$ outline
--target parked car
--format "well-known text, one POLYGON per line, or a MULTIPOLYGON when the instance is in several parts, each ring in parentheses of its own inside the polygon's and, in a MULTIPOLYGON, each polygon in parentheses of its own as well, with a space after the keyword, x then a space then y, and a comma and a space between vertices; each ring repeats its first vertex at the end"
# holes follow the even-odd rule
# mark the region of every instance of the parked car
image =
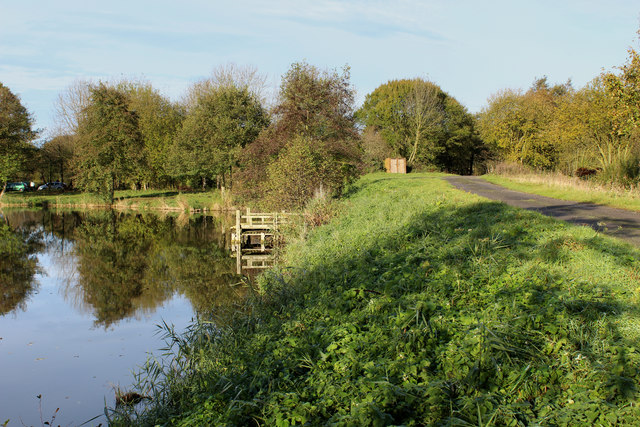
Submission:
POLYGON ((45 190, 62 190, 66 189, 67 185, 61 182, 55 181, 57 182, 51 182, 40 185, 37 189, 38 191, 45 190))
POLYGON ((10 182, 12 183, 7 183, 6 187, 6 191, 19 191, 21 192, 30 190, 29 189, 29 183, 25 182, 10 182))

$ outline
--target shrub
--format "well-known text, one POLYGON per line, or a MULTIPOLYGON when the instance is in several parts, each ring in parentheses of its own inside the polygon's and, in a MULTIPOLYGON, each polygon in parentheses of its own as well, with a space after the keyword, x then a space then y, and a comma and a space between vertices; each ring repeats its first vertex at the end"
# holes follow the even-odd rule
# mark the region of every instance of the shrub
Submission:
POLYGON ((344 181, 343 172, 340 165, 333 162, 331 156, 325 151, 321 145, 317 144, 313 140, 299 136, 292 141, 281 153, 279 157, 267 168, 268 177, 264 187, 265 191, 265 204, 271 209, 301 209, 312 197, 318 190, 326 191, 332 195, 340 192, 344 181))
POLYGON ((635 187, 640 181, 640 155, 634 153, 626 156, 622 156, 616 160, 610 163, 603 168, 602 172, 597 175, 600 181, 606 184, 617 184, 627 188, 635 187))

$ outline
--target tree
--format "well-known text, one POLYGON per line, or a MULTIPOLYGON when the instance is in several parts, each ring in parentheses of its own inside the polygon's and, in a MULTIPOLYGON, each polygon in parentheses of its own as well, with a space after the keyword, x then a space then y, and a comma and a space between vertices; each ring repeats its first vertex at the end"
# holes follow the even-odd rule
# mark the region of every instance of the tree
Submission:
POLYGON ((298 136, 283 149, 275 161, 270 164, 267 171, 268 177, 264 187, 265 191, 265 201, 267 205, 277 209, 300 209, 317 193, 328 192, 330 193, 342 185, 343 176, 340 170, 332 161, 332 156, 325 151, 325 147, 312 139, 302 136, 298 136))
POLYGON ((618 75, 611 73, 605 73, 604 78, 607 88, 615 101, 616 109, 615 115, 617 132, 622 135, 637 135, 640 124, 640 54, 630 47, 627 63, 620 67, 621 73, 618 75))
POLYGON ((418 149, 423 142, 423 135, 429 136, 437 133, 441 124, 444 119, 444 111, 442 104, 443 93, 437 86, 428 82, 422 82, 416 79, 412 86, 408 96, 405 101, 405 106, 408 117, 409 131, 413 138, 413 143, 408 160, 410 164, 415 162, 418 153, 418 149))
POLYGON ((474 173, 474 166, 485 162, 488 150, 477 132, 475 118, 467 112, 466 108, 452 97, 447 97, 444 102, 444 119, 441 125, 440 137, 436 139, 430 148, 433 154, 430 161, 440 169, 450 172, 470 175, 474 173))
POLYGON ((593 168, 598 167, 604 168, 611 164, 618 155, 625 151, 629 138, 617 134, 615 126, 615 102, 608 92, 603 77, 597 77, 584 87, 565 96, 560 102, 547 132, 549 140, 555 141, 558 153, 558 161, 557 166, 567 174, 573 174, 578 168, 583 167, 593 168))
POLYGON ((232 88, 245 89, 257 100, 263 105, 265 102, 266 75, 260 74, 256 67, 248 65, 242 66, 233 63, 229 63, 215 68, 210 77, 195 83, 189 90, 183 101, 183 103, 187 110, 190 110, 198 104, 198 100, 202 95, 216 90, 222 88, 232 88))
POLYGON ((355 92, 350 83, 350 71, 348 67, 344 68, 340 74, 337 70, 329 71, 323 71, 304 62, 293 64, 286 74, 282 78, 278 102, 274 109, 274 114, 277 119, 276 126, 290 137, 298 135, 324 141, 348 141, 357 140, 358 136, 355 128, 354 111, 354 100, 355 92))
POLYGON ((32 120, 31 116, 27 110, 21 103, 19 97, 12 93, 10 89, 0 83, 0 182, 3 186, 0 192, 0 198, 4 193, 8 180, 17 176, 23 169, 26 153, 34 147, 30 144, 37 135, 36 131, 32 130, 32 120))
POLYGON ((276 190, 275 182, 283 176, 298 174, 307 175, 310 171, 314 179, 300 180, 310 187, 299 193, 304 196, 296 204, 303 205, 317 188, 321 187, 329 194, 338 194, 344 185, 358 173, 361 155, 360 140, 355 124, 354 113, 354 91, 351 85, 348 66, 340 72, 334 70, 321 70, 304 62, 294 63, 282 79, 277 102, 273 109, 274 122, 255 141, 247 146, 241 157, 241 170, 237 176, 242 184, 242 195, 253 200, 266 199, 271 201, 270 207, 278 208, 278 198, 266 193, 276 190), (323 156, 322 164, 330 164, 337 174, 326 175, 313 165, 297 162, 295 169, 289 169, 296 151, 301 154, 306 152, 300 144, 313 145, 313 156, 303 156, 308 160, 323 156), (293 145, 300 149, 288 149, 293 145))
POLYGON ((370 127, 364 129, 361 136, 362 142, 362 151, 363 149, 362 161, 365 166, 367 171, 374 172, 384 170, 384 163, 385 159, 393 156, 394 154, 392 150, 384 139, 379 133, 375 131, 370 127))
POLYGON ((117 89, 127 94, 129 101, 129 108, 136 113, 138 120, 138 125, 144 146, 142 155, 144 167, 140 168, 135 179, 145 188, 149 185, 156 185, 167 183, 171 178, 168 168, 171 145, 179 130, 184 118, 183 108, 164 97, 147 82, 137 82, 124 80, 115 85, 117 89))
POLYGON ((77 184, 86 191, 95 192, 103 196, 106 201, 113 203, 115 189, 124 183, 132 183, 136 176, 137 171, 142 165, 143 142, 139 127, 137 114, 129 108, 129 99, 127 95, 116 89, 101 83, 92 87, 89 105, 84 109, 78 127, 78 137, 76 165, 77 174, 76 179, 77 184))
POLYGON ((10 229, 7 224, 0 223, 0 285, 0 317, 18 308, 24 308, 25 300, 37 290, 36 281, 33 280, 38 269, 34 255, 35 249, 35 242, 31 241, 34 237, 18 233, 10 229))
POLYGON ((478 126, 482 139, 491 146, 498 156, 504 159, 543 169, 553 169, 556 165, 558 160, 557 143, 548 133, 562 99, 570 95, 573 91, 570 81, 550 87, 547 82, 547 77, 535 80, 532 86, 526 93, 516 90, 504 90, 494 95, 489 98, 489 106, 483 109, 479 115, 478 126))
POLYGON ((480 141, 475 132, 473 118, 464 107, 433 83, 419 78, 414 79, 394 80, 380 86, 367 96, 362 108, 357 112, 358 119, 369 130, 380 134, 396 156, 407 157, 409 164, 414 166, 427 165, 440 167, 446 170, 462 173, 469 173, 472 168, 470 162, 474 161, 479 150, 480 141))
POLYGON ((75 139, 73 135, 58 135, 49 140, 45 141, 38 151, 39 163, 38 169, 42 175, 42 179, 47 182, 58 180, 64 183, 65 175, 69 178, 69 169, 73 160, 75 139))
POLYGON ((230 86, 220 86, 198 95, 196 103, 188 113, 177 136, 173 149, 173 167, 172 172, 175 177, 188 177, 201 180, 204 190, 208 179, 220 178, 224 184, 230 185, 229 179, 241 149, 256 138, 263 128, 268 125, 269 119, 258 99, 245 88, 230 86))
POLYGON ((66 88, 63 92, 59 94, 54 106, 56 128, 55 133, 62 135, 74 135, 77 133, 79 124, 81 120, 83 112, 88 106, 90 102, 91 92, 92 85, 90 81, 82 80, 76 80, 66 88))

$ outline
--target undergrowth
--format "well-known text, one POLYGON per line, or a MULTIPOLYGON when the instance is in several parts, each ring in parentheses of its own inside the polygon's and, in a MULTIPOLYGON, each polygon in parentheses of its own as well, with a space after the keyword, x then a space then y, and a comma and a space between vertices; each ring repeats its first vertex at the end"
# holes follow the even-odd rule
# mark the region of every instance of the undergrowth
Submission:
POLYGON ((452 189, 438 177, 430 175, 391 176, 378 174, 361 179, 341 208, 339 216, 288 246, 284 264, 258 278, 259 291, 245 306, 216 323, 196 322, 184 336, 166 327, 169 359, 150 361, 138 384, 142 394, 153 393, 153 400, 144 407, 117 412, 112 424, 169 425, 513 425, 637 425, 640 371, 638 304, 640 272, 640 251, 586 228, 580 228, 452 189))

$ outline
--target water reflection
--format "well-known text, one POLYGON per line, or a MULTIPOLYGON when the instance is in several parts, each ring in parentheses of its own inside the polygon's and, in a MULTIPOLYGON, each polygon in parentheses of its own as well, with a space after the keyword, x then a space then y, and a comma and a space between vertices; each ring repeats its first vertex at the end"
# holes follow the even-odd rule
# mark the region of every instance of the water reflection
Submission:
POLYGON ((33 279, 36 269, 34 253, 44 249, 56 258, 66 277, 65 298, 77 308, 92 313, 95 325, 107 328, 124 319, 150 313, 177 292, 187 297, 198 314, 210 314, 215 307, 227 305, 243 294, 245 288, 233 286, 240 280, 235 273, 235 265, 225 246, 226 218, 201 216, 196 218, 170 217, 161 218, 151 214, 127 214, 111 211, 84 213, 76 212, 56 213, 48 211, 15 211, 3 213, 4 221, 0 229, 1 242, 0 279, 3 294, 0 306, 0 314, 5 314, 19 307, 37 289, 33 279))
MULTIPOLYGON (((2 361, 3 388, 13 390, 8 399, 0 399, 0 424, 9 417, 9 426, 39 424, 38 403, 34 397, 41 394, 48 407, 43 409, 45 416, 61 407, 55 424, 78 425, 103 411, 104 402, 114 407, 113 387, 127 388, 132 382, 130 371, 143 364, 149 351, 155 353, 164 345, 153 333, 158 323, 174 324, 178 332, 195 316, 215 317, 242 299, 248 287, 239 285, 241 278, 235 274, 235 261, 226 248, 229 217, 162 216, 104 211, 99 212, 5 211, 0 211, 0 357, 2 361)), ((107 424, 103 418, 90 424, 107 424)))
POLYGON ((16 232, 10 229, 6 223, 1 223, 0 228, 0 290, 1 294, 0 305, 0 316, 19 309, 24 310, 25 300, 37 290, 33 279, 36 272, 36 263, 34 253, 39 245, 38 236, 23 232, 16 232))

